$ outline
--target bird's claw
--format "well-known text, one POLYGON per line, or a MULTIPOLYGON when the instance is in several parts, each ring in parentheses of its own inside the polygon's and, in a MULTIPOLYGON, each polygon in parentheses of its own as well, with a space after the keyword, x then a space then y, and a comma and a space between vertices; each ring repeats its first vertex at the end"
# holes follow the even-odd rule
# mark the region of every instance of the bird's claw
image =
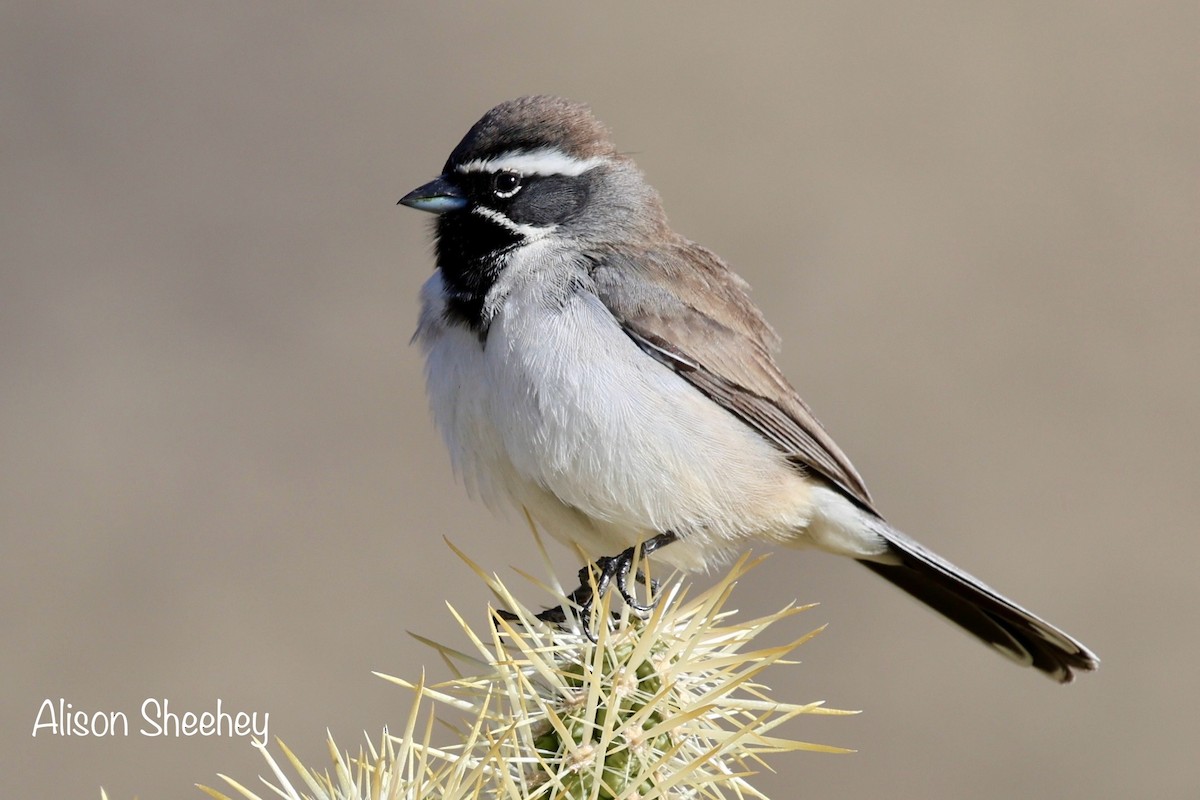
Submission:
MULTIPOLYGON (((651 599, 649 603, 639 603, 634 590, 628 585, 631 571, 637 583, 647 585, 647 579, 642 570, 633 571, 635 561, 644 560, 655 551, 675 540, 676 536, 672 531, 654 536, 636 546, 628 548, 617 555, 601 557, 595 562, 580 569, 578 574, 579 586, 567 595, 567 602, 578 611, 578 618, 584 621, 584 632, 594 643, 598 638, 588 622, 596 602, 615 584, 617 591, 629 609, 640 616, 648 615, 656 608, 659 582, 653 579, 648 582, 651 599)), ((567 615, 562 605, 546 609, 537 615, 538 619, 553 625, 562 625, 567 621, 567 615)))

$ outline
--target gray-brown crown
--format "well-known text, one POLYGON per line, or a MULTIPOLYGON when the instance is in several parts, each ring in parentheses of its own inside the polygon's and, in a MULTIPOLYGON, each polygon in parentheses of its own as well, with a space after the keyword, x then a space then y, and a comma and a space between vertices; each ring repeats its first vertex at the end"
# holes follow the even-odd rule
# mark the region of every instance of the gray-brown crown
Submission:
POLYGON ((495 106, 476 122, 452 152, 443 171, 449 174, 456 165, 479 159, 489 159, 506 153, 554 148, 571 157, 582 159, 615 155, 616 151, 611 141, 608 129, 595 118, 587 105, 556 96, 537 95, 518 98, 495 106))

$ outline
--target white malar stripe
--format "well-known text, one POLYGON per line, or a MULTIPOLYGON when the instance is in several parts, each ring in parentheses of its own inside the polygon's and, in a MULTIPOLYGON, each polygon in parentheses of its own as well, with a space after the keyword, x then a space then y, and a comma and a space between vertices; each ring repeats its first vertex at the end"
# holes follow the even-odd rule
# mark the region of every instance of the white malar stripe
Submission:
POLYGON ((570 156, 555 148, 540 148, 532 151, 514 151, 489 159, 476 159, 460 165, 455 170, 459 172, 494 172, 509 171, 524 175, 547 175, 577 176, 605 163, 608 159, 601 157, 581 159, 570 156))
POLYGON ((525 237, 529 241, 535 241, 548 235, 554 231, 557 226, 553 225, 542 227, 516 223, 502 213, 483 206, 473 206, 471 212, 497 223, 508 229, 525 237))

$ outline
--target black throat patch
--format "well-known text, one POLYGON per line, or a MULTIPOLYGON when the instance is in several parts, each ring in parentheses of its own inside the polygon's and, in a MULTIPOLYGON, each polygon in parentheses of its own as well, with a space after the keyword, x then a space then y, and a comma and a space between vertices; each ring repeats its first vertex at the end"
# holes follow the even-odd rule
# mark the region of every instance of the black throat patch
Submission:
POLYGON ((510 250, 524 242, 525 237, 499 223, 470 212, 461 212, 439 216, 436 228, 437 264, 441 272, 446 292, 446 316, 448 322, 464 325, 477 334, 481 340, 486 340, 488 322, 484 317, 485 298, 502 272, 505 257, 510 250))

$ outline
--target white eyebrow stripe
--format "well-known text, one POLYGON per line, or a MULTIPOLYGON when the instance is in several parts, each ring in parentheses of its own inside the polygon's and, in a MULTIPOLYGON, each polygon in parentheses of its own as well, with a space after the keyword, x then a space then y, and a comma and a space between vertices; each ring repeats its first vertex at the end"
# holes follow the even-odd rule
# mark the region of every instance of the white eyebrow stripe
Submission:
POLYGON ((490 172, 511 171, 523 175, 547 175, 578 176, 605 163, 608 159, 601 157, 581 159, 570 156, 555 148, 541 148, 530 151, 507 153, 490 159, 477 159, 461 164, 455 170, 459 172, 490 172))

